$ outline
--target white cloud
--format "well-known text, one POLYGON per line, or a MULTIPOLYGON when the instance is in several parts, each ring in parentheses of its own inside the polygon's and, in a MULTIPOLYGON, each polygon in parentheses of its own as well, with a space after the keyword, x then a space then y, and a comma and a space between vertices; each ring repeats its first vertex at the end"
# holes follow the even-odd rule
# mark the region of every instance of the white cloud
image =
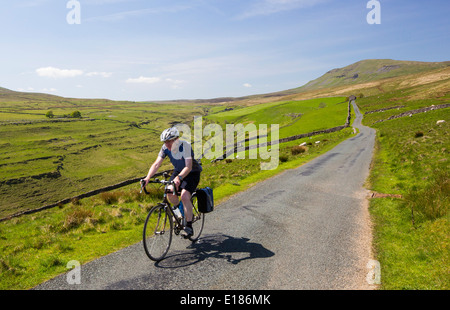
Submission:
POLYGON ((40 68, 36 69, 36 73, 40 76, 42 77, 59 78, 63 78, 74 77, 78 76, 83 75, 83 71, 82 70, 70 69, 72 70, 66 69, 62 69, 51 67, 43 67, 45 68, 40 68))
POLYGON ((182 84, 186 82, 183 80, 177 80, 169 78, 166 78, 165 81, 166 82, 170 84, 173 89, 177 89, 180 88, 180 84, 182 84))
POLYGON ((165 82, 169 83, 170 87, 173 89, 180 89, 183 88, 179 85, 185 83, 185 81, 183 80, 177 80, 169 78, 167 78, 166 77, 165 82))
POLYGON ((108 78, 112 76, 112 73, 110 72, 90 72, 85 75, 89 77, 96 76, 100 76, 106 78, 108 78))
POLYGON ((141 83, 146 84, 153 84, 161 81, 161 79, 157 77, 146 77, 142 76, 138 78, 130 78, 126 80, 126 83, 130 83, 141 84, 141 83))
POLYGON ((166 78, 165 81, 170 83, 177 84, 184 83, 184 81, 182 80, 175 80, 170 78, 166 78))
POLYGON ((243 86, 249 88, 253 87, 252 86, 252 85, 248 83, 244 83, 243 86))
POLYGON ((125 81, 126 83, 131 84, 129 83, 140 84, 147 84, 164 83, 169 86, 173 89, 180 89, 182 84, 186 82, 184 80, 180 80, 169 78, 151 77, 147 77, 141 76, 138 78, 130 78, 125 81))
POLYGON ((95 72, 97 71, 85 73, 84 72, 83 70, 73 69, 62 69, 53 67, 49 66, 51 67, 44 67, 36 69, 36 74, 37 72, 38 76, 44 77, 57 78, 68 78, 80 76, 85 75, 83 76, 92 77, 99 76, 104 78, 108 78, 112 76, 112 72, 95 72))

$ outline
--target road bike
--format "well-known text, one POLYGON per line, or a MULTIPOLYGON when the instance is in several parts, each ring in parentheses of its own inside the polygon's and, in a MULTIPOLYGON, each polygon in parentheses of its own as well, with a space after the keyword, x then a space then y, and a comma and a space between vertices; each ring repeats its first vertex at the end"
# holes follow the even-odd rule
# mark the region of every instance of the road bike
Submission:
MULTIPOLYGON (((178 210, 178 206, 173 206, 169 201, 167 197, 167 193, 174 193, 178 196, 181 194, 176 191, 176 187, 173 181, 155 179, 148 182, 164 185, 164 196, 162 202, 151 208, 145 221, 143 232, 143 243, 146 254, 152 261, 159 261, 163 259, 169 251, 172 240, 173 234, 179 235, 184 228, 185 224, 184 211, 178 210), (171 185, 173 190, 170 189, 171 185)), ((186 238, 193 242, 198 242, 204 226, 205 214, 200 212, 199 213, 198 204, 197 190, 192 195, 191 201, 193 205, 193 215, 192 226, 195 234, 186 238)), ((141 179, 141 190, 148 194, 144 185, 145 181, 141 179)), ((166 180, 168 177, 168 173, 162 174, 166 180)))

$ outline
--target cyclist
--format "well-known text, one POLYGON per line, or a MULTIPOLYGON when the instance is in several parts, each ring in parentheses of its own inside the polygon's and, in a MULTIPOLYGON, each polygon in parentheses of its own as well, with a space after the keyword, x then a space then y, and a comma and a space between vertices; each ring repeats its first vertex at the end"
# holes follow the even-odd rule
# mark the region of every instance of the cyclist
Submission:
MULTIPOLYGON (((179 139, 179 132, 176 126, 163 131, 160 138, 164 143, 155 161, 150 168, 145 180, 145 186, 156 173, 162 164, 164 159, 168 156, 174 168, 174 172, 171 176, 170 181, 174 181, 175 185, 178 190, 181 188, 181 192, 180 197, 183 204, 186 221, 186 227, 184 227, 184 233, 187 238, 193 235, 192 221, 193 217, 193 206, 191 200, 192 193, 195 191, 200 180, 200 176, 202 168, 198 161, 194 159, 194 154, 191 145, 186 141, 179 139)), ((179 205, 178 197, 172 194, 168 194, 169 201, 174 205, 179 205)))

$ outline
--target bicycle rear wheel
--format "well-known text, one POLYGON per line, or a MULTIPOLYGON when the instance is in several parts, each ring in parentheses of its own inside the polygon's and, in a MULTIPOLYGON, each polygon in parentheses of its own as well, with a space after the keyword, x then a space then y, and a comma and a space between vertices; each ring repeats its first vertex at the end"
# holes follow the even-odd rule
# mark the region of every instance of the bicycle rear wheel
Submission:
POLYGON ((155 261, 159 261, 163 259, 167 253, 171 245, 173 228, 173 221, 170 213, 166 211, 165 205, 158 205, 152 208, 149 213, 145 222, 143 232, 143 243, 146 254, 151 259, 155 261))
POLYGON ((193 219, 192 224, 194 233, 195 234, 188 239, 192 241, 192 242, 196 242, 199 238, 202 232, 204 226, 205 214, 198 211, 198 202, 196 193, 195 192, 192 196, 191 200, 193 205, 193 219))

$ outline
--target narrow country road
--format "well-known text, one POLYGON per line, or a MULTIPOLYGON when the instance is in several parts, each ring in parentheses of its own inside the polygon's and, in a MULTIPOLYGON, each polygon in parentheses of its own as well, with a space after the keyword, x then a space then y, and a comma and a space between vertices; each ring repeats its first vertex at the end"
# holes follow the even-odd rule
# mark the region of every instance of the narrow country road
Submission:
POLYGON ((231 198, 207 216, 203 237, 199 243, 192 245, 185 240, 175 237, 167 258, 156 264, 147 258, 141 243, 129 247, 81 266, 81 284, 69 285, 64 274, 40 285, 34 289, 198 289, 206 290, 215 289, 257 290, 264 289, 372 289, 365 279, 368 272, 367 264, 371 257, 371 231, 365 191, 363 184, 368 175, 375 139, 375 130, 360 125, 362 117, 353 101, 353 106, 357 116, 353 126, 360 130, 359 134, 343 142, 327 153, 296 169, 289 170, 231 198))

